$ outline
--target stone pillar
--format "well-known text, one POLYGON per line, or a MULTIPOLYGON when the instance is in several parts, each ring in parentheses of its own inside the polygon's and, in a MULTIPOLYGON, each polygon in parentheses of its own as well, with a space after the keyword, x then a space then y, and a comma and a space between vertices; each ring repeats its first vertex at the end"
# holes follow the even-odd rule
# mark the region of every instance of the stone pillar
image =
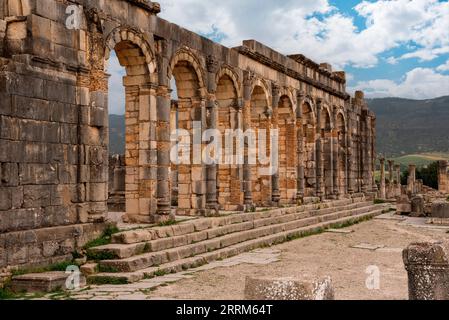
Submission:
POLYGON ((350 101, 344 105, 347 111, 346 115, 347 119, 347 144, 346 142, 347 147, 346 168, 346 177, 347 191, 350 195, 354 194, 356 187, 356 183, 353 169, 355 152, 354 150, 353 135, 353 127, 351 113, 350 114, 351 105, 350 101))
POLYGON ((323 188, 324 183, 323 178, 324 178, 323 155, 324 152, 323 147, 323 133, 324 129, 321 128, 322 99, 317 99, 317 129, 316 152, 316 172, 317 170, 316 177, 316 195, 322 200, 324 199, 324 195, 323 188))
POLYGON ((401 177, 401 167, 400 165, 396 165, 394 166, 395 172, 395 182, 396 180, 395 187, 395 196, 398 197, 402 194, 401 177))
MULTIPOLYGON (((207 129, 217 130, 218 126, 218 105, 216 99, 216 88, 217 90, 216 76, 219 66, 217 60, 212 57, 208 57, 207 62, 207 87, 208 91, 207 108, 207 113, 209 116, 207 120, 207 129)), ((206 170, 207 179, 206 202, 206 208, 214 213, 218 213, 219 209, 217 191, 217 172, 218 162, 213 164, 207 165, 206 170)), ((218 150, 214 151, 218 153, 218 150)))
POLYGON ((443 193, 449 193, 449 177, 448 173, 449 163, 448 161, 439 161, 438 164, 438 190, 443 193))
POLYGON ((416 181, 416 165, 411 164, 410 166, 409 164, 409 174, 407 182, 407 191, 412 194, 412 195, 416 193, 415 185, 416 181))
POLYGON ((392 160, 388 160, 389 184, 388 182, 387 191, 387 198, 394 198, 394 161, 392 160))
POLYGON ((380 180, 380 191, 379 198, 382 199, 386 199, 386 188, 385 169, 385 158, 380 158, 380 171, 381 175, 380 180))
MULTIPOLYGON (((246 211, 251 211, 254 209, 254 205, 252 195, 252 178, 251 167, 249 163, 249 146, 247 141, 245 141, 244 154, 243 178, 244 190, 244 202, 246 211)), ((246 71, 244 75, 244 80, 243 97, 244 101, 243 114, 243 131, 251 129, 251 104, 252 84, 253 76, 250 71, 246 71)))
POLYGON ((410 245, 403 253, 403 260, 408 273, 409 295, 409 300, 449 300, 449 242, 439 242, 437 243, 415 243, 410 245))
POLYGON ((170 175, 170 151, 171 147, 170 130, 171 98, 169 87, 169 80, 166 71, 168 67, 168 63, 165 41, 161 47, 163 52, 158 56, 159 84, 157 91, 157 126, 156 130, 157 140, 157 213, 153 218, 153 222, 158 223, 174 219, 171 210, 171 204, 170 175))
POLYGON ((305 191, 305 180, 304 157, 304 136, 302 118, 302 107, 304 103, 305 98, 305 94, 301 90, 297 95, 296 123, 297 133, 297 197, 297 201, 303 203, 304 199, 305 191))
MULTIPOLYGON (((279 129, 278 116, 279 105, 280 97, 280 87, 274 83, 272 90, 272 96, 273 116, 272 127, 274 130, 279 129)), ((279 181, 280 177, 279 174, 280 154, 278 154, 278 169, 272 176, 272 201, 274 205, 278 206, 281 198, 280 191, 279 181)))
POLYGON ((333 149, 333 195, 337 200, 340 195, 339 180, 339 178, 341 173, 339 164, 340 154, 339 137, 338 128, 335 128, 332 135, 333 149))

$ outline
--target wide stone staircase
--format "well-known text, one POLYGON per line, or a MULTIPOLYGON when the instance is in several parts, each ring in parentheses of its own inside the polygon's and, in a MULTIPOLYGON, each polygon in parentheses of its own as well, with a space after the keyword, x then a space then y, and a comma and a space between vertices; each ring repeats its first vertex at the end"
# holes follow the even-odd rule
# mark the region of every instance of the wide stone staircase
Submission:
POLYGON ((112 236, 112 244, 91 248, 88 252, 89 258, 98 261, 98 273, 88 275, 88 282, 92 284, 120 284, 137 282, 141 280, 198 267, 216 260, 220 260, 259 248, 281 243, 310 235, 317 234, 331 228, 340 228, 370 219, 387 211, 390 206, 383 204, 375 204, 371 201, 366 201, 362 195, 351 199, 339 200, 288 208, 268 209, 251 213, 235 214, 211 218, 204 218, 187 221, 170 226, 138 229, 120 232, 112 236))

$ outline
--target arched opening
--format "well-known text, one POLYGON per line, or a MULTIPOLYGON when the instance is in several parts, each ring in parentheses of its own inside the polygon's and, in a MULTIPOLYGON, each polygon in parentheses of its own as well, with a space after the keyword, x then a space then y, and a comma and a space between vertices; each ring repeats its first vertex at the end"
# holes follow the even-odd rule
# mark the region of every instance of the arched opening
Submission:
MULTIPOLYGON (((226 130, 235 130, 240 128, 241 118, 238 108, 238 94, 234 83, 231 77, 226 74, 220 77, 217 86, 216 97, 218 105, 218 128, 223 138, 222 143, 222 158, 220 162, 217 179, 218 197, 218 201, 221 209, 227 211, 240 210, 243 205, 242 180, 240 167, 237 162, 224 156, 231 152, 226 152, 226 130)), ((233 139, 232 154, 236 155, 238 146, 235 139, 233 139)))
POLYGON ((115 74, 109 83, 109 112, 124 114, 124 128, 124 132, 120 132, 120 124, 111 122, 120 119, 116 117, 111 117, 109 128, 110 139, 109 150, 121 153, 110 158, 109 175, 109 196, 111 205, 117 204, 115 197, 119 195, 125 198, 124 205, 121 209, 126 211, 125 221, 144 223, 151 223, 151 215, 156 213, 157 209, 156 191, 157 175, 157 158, 151 156, 152 151, 156 149, 152 141, 156 142, 156 137, 149 134, 156 129, 156 105, 151 103, 151 96, 155 94, 146 86, 150 81, 150 72, 147 62, 147 58, 139 46, 128 40, 122 40, 113 47, 114 52, 110 56, 108 72, 115 74), (123 76, 121 86, 117 78, 123 76), (120 93, 122 85, 125 89, 124 94, 120 93), (115 56, 118 60, 118 65, 115 60, 115 56), (123 145, 119 144, 122 138, 123 145), (120 100, 124 95, 124 101, 120 100))
POLYGON ((203 146, 202 143, 194 143, 194 131, 198 129, 201 136, 201 126, 203 118, 204 100, 201 94, 201 88, 198 76, 191 62, 184 60, 180 60, 173 66, 171 84, 173 92, 176 92, 177 101, 172 101, 171 118, 171 130, 177 129, 189 134, 185 136, 179 136, 177 140, 172 140, 172 144, 178 144, 178 157, 179 163, 172 162, 171 187, 175 194, 172 194, 174 200, 173 205, 177 206, 177 215, 195 215, 204 213, 206 205, 206 172, 201 160, 201 155, 203 146), (189 154, 183 154, 189 149, 189 154))
POLYGON ((332 152, 333 154, 332 134, 331 117, 328 109, 324 108, 322 112, 321 123, 321 130, 323 149, 323 157, 324 177, 323 176, 325 196, 329 196, 333 194, 333 159, 332 152))
POLYGON ((293 106, 291 100, 288 96, 284 95, 280 99, 278 107, 278 113, 277 117, 278 121, 279 137, 279 171, 280 201, 281 204, 290 204, 295 203, 297 190, 296 185, 296 176, 297 172, 296 161, 297 154, 296 151, 297 147, 296 138, 296 129, 295 118, 293 114, 293 106))
POLYGON ((303 145, 304 149, 303 157, 304 165, 304 170, 305 188, 304 192, 306 197, 311 197, 316 195, 316 163, 315 159, 316 141, 316 123, 312 107, 309 103, 305 103, 302 107, 302 114, 304 141, 303 145))
POLYGON ((251 150, 256 154, 257 164, 251 166, 252 188, 253 201, 256 206, 271 206, 271 176, 266 175, 264 171, 268 169, 269 165, 264 163, 269 159, 271 153, 270 150, 270 120, 269 107, 266 92, 262 86, 257 85, 253 90, 251 97, 251 129, 256 133, 257 146, 255 150, 251 150), (265 136, 265 144, 264 142, 259 138, 265 136), (267 158, 267 159, 260 158, 261 156, 267 158), (262 135, 264 131, 266 135, 262 135))
POLYGON ((338 146, 336 153, 337 159, 336 164, 337 162, 337 168, 336 168, 338 188, 340 194, 347 194, 347 136, 345 120, 343 114, 339 113, 337 117, 336 123, 338 146))

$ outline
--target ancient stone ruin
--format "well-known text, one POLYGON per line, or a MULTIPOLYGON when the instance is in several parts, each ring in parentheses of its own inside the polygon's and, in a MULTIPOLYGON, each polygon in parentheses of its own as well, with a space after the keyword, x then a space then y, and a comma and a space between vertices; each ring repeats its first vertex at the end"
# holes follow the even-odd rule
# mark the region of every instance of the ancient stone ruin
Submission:
MULTIPOLYGON (((227 48, 158 17, 160 5, 146 0, 74 0, 69 2, 52 0, 2 0, 0 7, 0 267, 48 264, 69 258, 75 250, 102 233, 107 223, 108 205, 125 208, 127 221, 141 223, 159 223, 174 219, 175 215, 207 216, 226 211, 255 211, 257 207, 275 207, 354 197, 372 196, 377 189, 374 179, 375 116, 368 108, 361 91, 351 98, 346 91, 345 72, 333 70, 328 63, 319 64, 300 54, 285 56, 254 40, 248 40, 234 48, 227 48), (223 133, 228 129, 279 131, 279 170, 272 175, 260 174, 265 165, 245 163, 241 165, 201 164, 174 164, 170 161, 171 139, 170 134, 173 129, 195 130, 193 122, 201 123, 200 130, 215 129, 223 133), (108 158, 108 61, 113 51, 126 71, 123 84, 126 95, 126 153, 124 158, 108 158), (178 100, 171 104, 171 78, 176 81, 178 100)), ((390 165, 390 184, 385 187, 389 193, 398 191, 393 182, 393 169, 390 165)), ((255 151, 244 147, 245 156, 255 151)), ((350 200, 340 204, 350 206, 350 200)))
POLYGON ((410 300, 449 300, 449 259, 448 255, 449 245, 447 242, 439 242, 437 243, 415 243, 410 245, 403 253, 403 258, 406 269, 408 273, 409 289, 409 296, 410 300))

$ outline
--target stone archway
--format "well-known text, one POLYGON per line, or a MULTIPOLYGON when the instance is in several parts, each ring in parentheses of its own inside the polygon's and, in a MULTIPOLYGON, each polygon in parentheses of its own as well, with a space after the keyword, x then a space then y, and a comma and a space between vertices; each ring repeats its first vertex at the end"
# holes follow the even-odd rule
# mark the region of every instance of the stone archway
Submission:
MULTIPOLYGON (((225 69, 225 71, 221 72, 218 76, 216 95, 218 106, 218 128, 222 136, 222 158, 218 170, 217 178, 218 194, 218 201, 221 209, 228 211, 233 210, 239 210, 242 208, 244 199, 242 189, 242 176, 241 166, 233 159, 226 158, 225 155, 229 154, 229 149, 226 153, 227 133, 230 139, 234 137, 234 130, 241 128, 242 114, 238 107, 238 91, 236 79, 229 70, 225 69), (232 134, 228 130, 232 130, 232 134)), ((238 146, 235 139, 232 139, 232 155, 236 156, 238 146)))
POLYGON ((346 121, 344 116, 342 112, 338 112, 336 119, 337 143, 337 149, 335 153, 337 158, 335 162, 337 163, 336 173, 337 179, 337 186, 339 194, 347 194, 347 184, 348 186, 347 177, 347 136, 346 121))
POLYGON ((193 141, 195 131, 199 131, 200 137, 205 123, 205 92, 203 78, 199 62, 191 53, 180 50, 172 60, 169 73, 169 77, 175 79, 178 101, 171 106, 176 106, 176 110, 172 107, 171 128, 185 131, 187 135, 180 140, 181 144, 187 147, 190 151, 188 155, 182 155, 178 158, 183 160, 178 164, 172 164, 172 170, 176 172, 174 182, 178 184, 171 187, 177 189, 177 213, 181 215, 191 215, 204 214, 206 207, 206 168, 203 166, 201 157, 204 144, 193 141), (176 120, 176 126, 172 123, 176 120))
POLYGON ((305 169, 304 170, 305 188, 304 192, 306 197, 316 196, 316 161, 315 157, 316 143, 316 120, 314 112, 312 106, 309 102, 305 102, 302 107, 302 120, 304 140, 303 146, 304 148, 303 160, 305 169))
POLYGON ((125 220, 132 222, 151 223, 151 216, 157 212, 157 164, 156 147, 157 139, 155 135, 156 125, 156 93, 151 84, 156 72, 156 66, 150 46, 143 38, 143 36, 129 30, 116 29, 108 37, 106 42, 105 61, 106 68, 111 51, 115 51, 117 57, 120 64, 126 71, 126 75, 123 79, 123 84, 125 91, 125 171, 125 191, 126 215, 125 220))
POLYGON ((269 158, 271 153, 270 146, 271 112, 270 114, 269 98, 267 93, 268 91, 262 83, 259 83, 255 85, 251 95, 251 108, 250 112, 251 128, 254 131, 257 142, 257 148, 249 151, 255 152, 254 153, 257 164, 251 166, 252 187, 253 201, 256 206, 270 206, 271 204, 272 193, 271 188, 271 176, 265 175, 264 171, 269 167, 262 163, 261 155, 269 158), (265 145, 261 145, 262 141, 259 136, 259 134, 264 132, 260 130, 265 130, 265 145), (266 149, 266 152, 258 152, 262 149, 266 149))
POLYGON ((291 204, 296 203, 297 187, 296 183, 297 181, 296 174, 297 176, 297 145, 296 126, 292 100, 288 95, 282 95, 280 98, 277 113, 277 125, 279 132, 279 175, 280 197, 280 204, 291 204))
POLYGON ((322 188, 324 191, 324 195, 327 197, 331 196, 334 192, 333 187, 333 177, 334 173, 333 166, 333 148, 332 125, 331 114, 328 108, 324 107, 322 110, 321 119, 321 124, 320 126, 321 130, 322 148, 323 152, 322 156, 323 164, 322 162, 323 174, 323 183, 322 188))

